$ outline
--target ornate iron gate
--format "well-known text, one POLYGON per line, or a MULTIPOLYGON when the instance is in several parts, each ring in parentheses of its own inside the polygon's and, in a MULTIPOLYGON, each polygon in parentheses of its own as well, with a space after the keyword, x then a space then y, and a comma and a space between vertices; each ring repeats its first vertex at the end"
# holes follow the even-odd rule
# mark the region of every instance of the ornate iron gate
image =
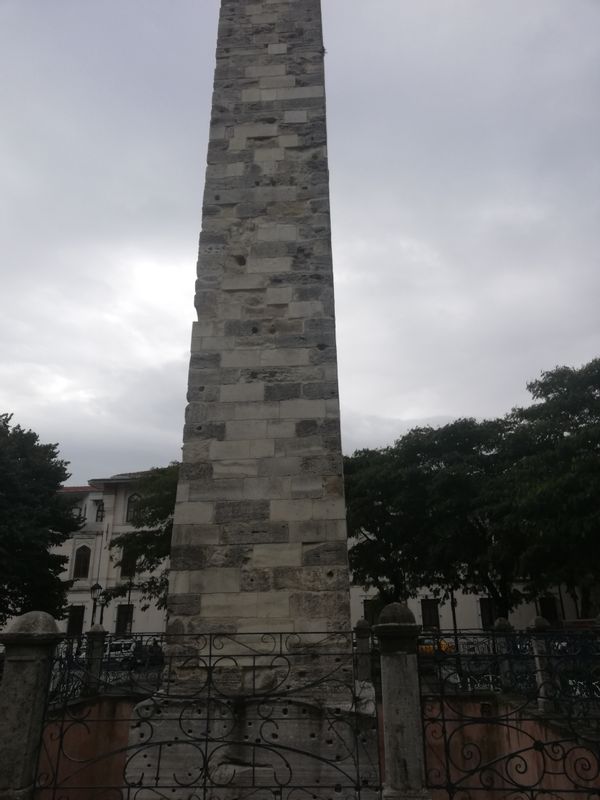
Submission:
POLYGON ((419 664, 421 679, 427 782, 436 797, 482 800, 489 798, 562 800, 575 797, 600 798, 600 644, 594 632, 570 633, 520 633, 499 631, 492 633, 451 633, 421 638, 419 664))
POLYGON ((178 637, 139 637, 123 641, 109 640, 101 659, 93 661, 70 641, 56 657, 38 775, 36 800, 145 799, 153 798, 220 800, 253 797, 275 800, 357 798, 372 800, 380 793, 376 705, 371 682, 357 680, 356 653, 351 633, 313 634, 258 633, 254 634, 213 634, 178 637))

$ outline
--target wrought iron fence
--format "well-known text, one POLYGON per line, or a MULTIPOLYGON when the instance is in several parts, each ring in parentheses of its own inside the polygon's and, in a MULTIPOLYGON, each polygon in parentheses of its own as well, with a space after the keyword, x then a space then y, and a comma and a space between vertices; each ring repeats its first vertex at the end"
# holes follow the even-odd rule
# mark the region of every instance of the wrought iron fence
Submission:
POLYGON ((376 705, 371 683, 357 678, 355 642, 351 633, 258 633, 254 634, 204 634, 166 637, 157 635, 107 639, 102 656, 93 659, 83 645, 71 640, 62 644, 54 659, 50 697, 40 759, 36 796, 38 800, 145 799, 156 798, 216 800, 254 798, 280 800, 336 800, 340 798, 375 798, 380 792, 376 705))
POLYGON ((529 632, 495 631, 483 633, 442 633, 421 637, 419 651, 427 782, 438 798, 508 798, 515 800, 539 798, 600 797, 600 642, 595 632, 529 632))

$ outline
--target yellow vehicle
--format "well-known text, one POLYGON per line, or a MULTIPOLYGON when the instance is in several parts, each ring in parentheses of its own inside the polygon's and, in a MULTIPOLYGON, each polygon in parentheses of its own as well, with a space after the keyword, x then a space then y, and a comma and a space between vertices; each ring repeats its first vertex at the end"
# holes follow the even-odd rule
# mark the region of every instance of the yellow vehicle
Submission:
POLYGON ((427 636, 419 637, 418 648, 419 655, 434 655, 436 651, 442 653, 451 653, 455 652, 455 644, 441 637, 427 636))

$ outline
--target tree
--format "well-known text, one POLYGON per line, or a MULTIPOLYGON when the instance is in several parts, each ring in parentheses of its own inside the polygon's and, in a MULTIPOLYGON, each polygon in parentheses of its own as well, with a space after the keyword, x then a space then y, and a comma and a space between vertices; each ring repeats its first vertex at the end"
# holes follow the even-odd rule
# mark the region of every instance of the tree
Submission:
POLYGON ((595 359, 580 368, 561 366, 543 373, 539 379, 529 383, 528 388, 535 402, 528 407, 515 409, 511 416, 522 446, 525 442, 529 454, 518 464, 518 509, 528 529, 528 537, 533 543, 523 564, 539 593, 550 585, 564 584, 576 603, 580 602, 579 612, 584 618, 599 612, 598 598, 594 596, 600 575, 600 551, 597 540, 600 523, 600 359, 595 359))
POLYGON ((150 602, 155 602, 158 608, 166 608, 168 585, 168 560, 170 553, 172 527, 179 469, 179 464, 174 462, 165 467, 155 468, 142 475, 134 487, 134 491, 139 497, 135 506, 132 523, 136 530, 115 537, 110 546, 121 550, 116 562, 117 566, 121 566, 125 563, 133 566, 131 580, 105 591, 108 598, 124 597, 133 589, 139 590, 147 607, 150 602))
POLYGON ((38 435, 17 425, 11 426, 12 415, 0 413, 0 626, 4 625, 8 618, 33 610, 45 611, 60 619, 64 614, 67 590, 70 584, 60 579, 67 558, 52 551, 81 526, 72 510, 77 498, 59 493, 60 486, 69 478, 67 463, 59 458, 57 444, 41 444, 38 435))
POLYGON ((517 586, 521 571, 519 555, 523 545, 522 534, 505 523, 511 485, 506 471, 508 426, 501 420, 477 422, 473 419, 461 419, 440 428, 416 428, 397 441, 394 446, 380 450, 359 452, 345 462, 349 536, 356 541, 349 553, 355 582, 374 587, 385 601, 406 599, 425 586, 443 597, 460 588, 466 592, 485 592, 493 599, 499 614, 505 615, 524 599, 524 592, 517 586))
POLYGON ((600 518, 600 358, 578 369, 560 366, 527 385, 535 403, 515 410, 501 419, 479 422, 467 418, 439 428, 415 428, 387 449, 361 451, 345 461, 349 532, 355 543, 349 554, 356 582, 377 588, 382 599, 404 599, 426 586, 444 596, 457 589, 469 592, 484 592, 493 599, 498 615, 506 616, 519 603, 542 595, 558 584, 565 584, 575 600, 581 600, 581 616, 593 614, 593 589, 600 579, 600 551, 595 544, 600 518))

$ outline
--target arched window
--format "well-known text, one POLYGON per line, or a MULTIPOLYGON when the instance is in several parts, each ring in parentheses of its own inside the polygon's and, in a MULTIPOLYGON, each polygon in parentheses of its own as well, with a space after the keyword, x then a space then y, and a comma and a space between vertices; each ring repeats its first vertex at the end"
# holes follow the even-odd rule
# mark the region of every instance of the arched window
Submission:
POLYGON ((75 554, 73 573, 73 579, 84 579, 88 577, 91 557, 91 549, 87 545, 83 545, 78 547, 75 554))
POLYGON ((135 516, 140 497, 138 494, 133 494, 129 496, 127 503, 126 516, 126 522, 130 523, 134 521, 135 516))
POLYGON ((96 509, 96 522, 101 522, 105 519, 105 514, 104 501, 100 500, 97 504, 96 509))

